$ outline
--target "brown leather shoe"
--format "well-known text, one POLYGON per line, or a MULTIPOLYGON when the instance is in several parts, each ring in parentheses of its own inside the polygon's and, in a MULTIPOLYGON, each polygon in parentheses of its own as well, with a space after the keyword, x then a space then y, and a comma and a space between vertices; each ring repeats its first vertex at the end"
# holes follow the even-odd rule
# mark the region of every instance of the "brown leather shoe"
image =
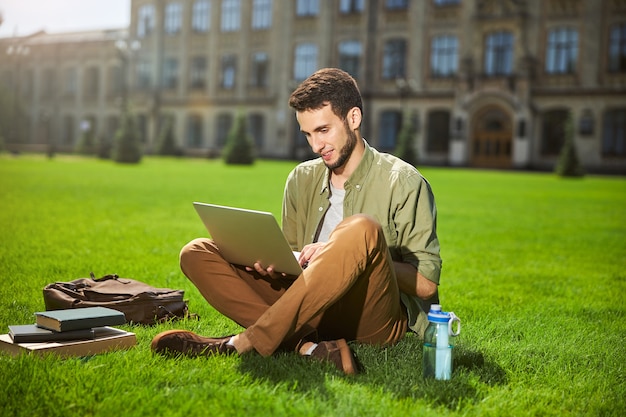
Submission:
POLYGON ((333 341, 327 341, 319 342, 316 348, 312 352, 310 356, 314 359, 330 362, 338 369, 346 374, 356 374, 358 371, 356 362, 352 353, 345 339, 340 339, 333 341))
POLYGON ((219 354, 228 355, 237 353, 235 347, 227 344, 232 336, 220 338, 209 338, 200 336, 192 332, 183 330, 169 330, 158 334, 153 339, 151 345, 152 351, 159 354, 171 356, 182 355, 193 357, 200 356, 207 356, 219 354))

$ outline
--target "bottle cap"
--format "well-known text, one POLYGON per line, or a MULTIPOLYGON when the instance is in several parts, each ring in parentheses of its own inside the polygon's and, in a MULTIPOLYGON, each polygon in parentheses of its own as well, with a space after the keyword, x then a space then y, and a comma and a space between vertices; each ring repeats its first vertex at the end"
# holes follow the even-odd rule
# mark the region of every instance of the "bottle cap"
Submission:
POLYGON ((428 314, 428 319, 430 322, 441 323, 448 323, 450 320, 450 313, 441 311, 441 306, 437 304, 432 304, 430 310, 428 314))

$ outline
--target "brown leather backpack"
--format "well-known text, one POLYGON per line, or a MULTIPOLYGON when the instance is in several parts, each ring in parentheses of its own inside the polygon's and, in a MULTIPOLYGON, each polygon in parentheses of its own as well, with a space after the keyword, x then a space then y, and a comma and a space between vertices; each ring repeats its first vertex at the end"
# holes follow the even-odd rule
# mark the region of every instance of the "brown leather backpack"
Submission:
POLYGON ((44 287, 43 294, 46 310, 53 310, 100 306, 107 307, 123 312, 127 322, 139 324, 154 324, 174 319, 185 318, 189 316, 187 301, 183 299, 184 291, 165 288, 157 288, 136 280, 125 278, 120 278, 114 274, 96 278, 92 272, 90 278, 82 278, 67 282, 55 282, 44 287))

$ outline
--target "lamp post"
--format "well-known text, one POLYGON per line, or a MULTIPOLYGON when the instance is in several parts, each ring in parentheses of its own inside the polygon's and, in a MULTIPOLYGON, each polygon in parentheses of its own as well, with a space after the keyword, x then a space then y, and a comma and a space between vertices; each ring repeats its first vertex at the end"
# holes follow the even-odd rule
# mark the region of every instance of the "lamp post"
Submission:
POLYGON ((411 94, 417 90, 417 84, 414 79, 398 78, 396 80, 396 86, 398 90, 400 98, 400 103, 402 114, 402 125, 410 123, 409 116, 408 108, 406 100, 411 94))
POLYGON ((19 143, 21 136, 21 129, 22 119, 20 110, 19 99, 21 84, 21 73, 20 69, 21 65, 21 60, 30 53, 30 48, 20 44, 14 44, 16 45, 11 45, 7 48, 6 53, 9 56, 14 57, 14 77, 13 106, 13 118, 12 116, 13 123, 9 124, 13 127, 11 134, 12 142, 15 144, 19 143))
POLYGON ((415 166, 418 162, 418 158, 415 145, 414 146, 415 134, 417 131, 417 113, 414 113, 414 117, 411 117, 406 101, 407 97, 417 90, 416 82, 412 79, 397 78, 396 83, 400 97, 402 112, 402 122, 400 131, 398 135, 394 154, 410 164, 415 166))
POLYGON ((139 41, 120 39, 115 44, 121 64, 121 78, 122 82, 120 86, 121 92, 121 107, 120 122, 112 147, 113 158, 116 162, 131 163, 138 163, 141 159, 141 151, 137 136, 135 132, 133 118, 128 107, 129 81, 129 64, 135 53, 140 49, 141 45, 139 41))
POLYGON ((129 89, 128 85, 129 71, 129 66, 132 55, 140 49, 141 45, 138 40, 132 40, 119 39, 115 44, 121 64, 121 111, 123 115, 128 111, 128 97, 129 89))

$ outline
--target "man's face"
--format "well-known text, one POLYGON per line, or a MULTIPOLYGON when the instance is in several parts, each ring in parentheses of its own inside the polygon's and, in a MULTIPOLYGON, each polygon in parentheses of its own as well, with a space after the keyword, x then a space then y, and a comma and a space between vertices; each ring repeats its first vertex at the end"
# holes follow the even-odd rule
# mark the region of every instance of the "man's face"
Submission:
POLYGON ((306 137, 309 144, 314 153, 319 154, 328 168, 332 170, 343 167, 349 159, 357 143, 357 136, 354 130, 350 126, 348 120, 343 120, 333 113, 330 105, 326 105, 320 109, 310 110, 297 113, 296 117, 300 125, 301 130, 306 137))

